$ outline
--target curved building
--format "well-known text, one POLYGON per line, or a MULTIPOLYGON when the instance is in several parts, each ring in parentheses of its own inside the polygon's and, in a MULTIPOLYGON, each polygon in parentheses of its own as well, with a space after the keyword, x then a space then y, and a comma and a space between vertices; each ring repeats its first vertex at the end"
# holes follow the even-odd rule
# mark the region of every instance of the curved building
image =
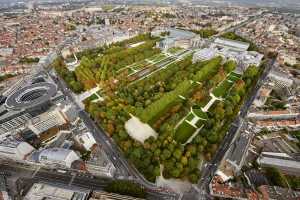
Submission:
POLYGON ((56 85, 46 82, 38 82, 40 83, 35 83, 31 85, 26 86, 16 91, 9 96, 7 98, 5 104, 7 108, 15 110, 19 110, 35 108, 43 105, 50 101, 52 97, 56 95, 57 89, 56 85))

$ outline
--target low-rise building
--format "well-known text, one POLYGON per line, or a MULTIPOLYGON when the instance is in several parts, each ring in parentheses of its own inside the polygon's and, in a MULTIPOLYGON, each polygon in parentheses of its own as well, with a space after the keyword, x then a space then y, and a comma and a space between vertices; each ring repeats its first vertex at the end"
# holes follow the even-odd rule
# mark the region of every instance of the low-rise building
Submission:
POLYGON ((261 166, 266 167, 273 167, 277 168, 282 171, 288 174, 300 176, 300 160, 295 157, 292 156, 285 153, 266 152, 262 152, 260 157, 259 157, 257 161, 261 166))
POLYGON ((96 141, 93 136, 91 132, 83 132, 75 136, 75 140, 81 145, 83 146, 85 150, 90 151, 91 151, 93 147, 97 144, 96 141))
POLYGON ((47 184, 43 183, 35 183, 30 189, 24 198, 24 200, 44 200, 48 199, 55 200, 87 200, 89 195, 89 191, 82 191, 72 188, 65 188, 57 186, 47 184))
POLYGON ((51 166, 55 167, 55 166, 71 168, 73 163, 76 161, 80 161, 80 157, 72 150, 60 148, 47 148, 49 149, 40 150, 42 151, 38 152, 37 158, 39 163, 49 166, 51 166))
MULTIPOLYGON (((97 145, 91 155, 91 157, 85 164, 86 166, 86 170, 93 174, 97 176, 102 176, 113 177, 116 171, 116 169, 112 162, 108 159, 108 157, 104 151, 98 146, 97 145)), ((114 158, 117 159, 119 158, 114 158)))
POLYGON ((242 52, 247 51, 250 45, 249 43, 237 41, 235 40, 231 40, 223 38, 216 38, 213 43, 211 47, 213 48, 220 49, 225 49, 223 48, 230 49, 235 51, 242 52))
POLYGON ((272 91, 272 89, 268 87, 261 87, 258 92, 258 94, 256 98, 254 99, 253 103, 256 107, 260 107, 264 106, 264 105, 266 102, 272 91))

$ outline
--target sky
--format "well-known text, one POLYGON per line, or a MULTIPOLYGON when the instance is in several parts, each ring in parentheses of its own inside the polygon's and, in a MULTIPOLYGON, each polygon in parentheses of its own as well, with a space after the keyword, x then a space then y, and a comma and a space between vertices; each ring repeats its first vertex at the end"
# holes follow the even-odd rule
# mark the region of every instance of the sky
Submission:
MULTIPOLYGON (((201 4, 201 2, 212 4, 216 3, 217 4, 221 4, 226 3, 226 4, 230 3, 235 4, 241 4, 250 5, 263 6, 282 7, 299 8, 300 10, 300 0, 171 0, 171 2, 176 1, 183 2, 187 2, 192 1, 192 2, 201 4)), ((0 6, 1 8, 1 3, 9 3, 21 1, 30 1, 28 0, 0 0, 0 6)), ((151 0, 139 0, 141 1, 141 2, 145 1, 148 2, 146 3, 151 2, 151 0)), ((33 0, 36 1, 47 1, 45 0, 33 0)), ((169 0, 167 0, 160 0, 165 2, 169 0)), ((134 0, 136 1, 134 2, 140 1, 138 0, 134 0)), ((60 0, 60 1, 64 1, 65 0, 60 0)), ((126 0, 129 1, 133 1, 131 0, 126 0)), ((157 2, 157 0, 152 0, 155 1, 157 2)), ((124 0, 121 1, 124 2, 124 0)), ((46 0, 48 1, 50 0, 46 0)), ((96 1, 98 0, 94 0, 96 1)))

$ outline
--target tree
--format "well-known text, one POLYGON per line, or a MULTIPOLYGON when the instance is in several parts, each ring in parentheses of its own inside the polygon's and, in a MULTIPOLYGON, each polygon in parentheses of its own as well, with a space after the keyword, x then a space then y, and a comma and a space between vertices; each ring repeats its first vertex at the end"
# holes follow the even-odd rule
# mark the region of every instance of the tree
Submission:
POLYGON ((164 149, 161 155, 161 159, 164 160, 165 160, 171 157, 171 153, 168 149, 164 149))
POLYGON ((182 155, 182 151, 178 148, 177 147, 173 153, 173 155, 177 160, 181 160, 180 159, 182 155))
POLYGON ((253 79, 258 73, 258 68, 256 66, 252 65, 251 66, 250 65, 244 73, 244 77, 247 78, 253 79))
POLYGON ((187 157, 183 156, 182 158, 181 156, 181 162, 183 166, 186 166, 188 164, 188 160, 187 157))
POLYGON ((277 169, 273 167, 268 167, 266 168, 265 169, 266 175, 269 181, 274 185, 282 187, 287 187, 287 181, 282 173, 277 169))
POLYGON ((193 172, 189 173, 188 177, 190 182, 195 184, 195 182, 196 184, 200 176, 199 171, 195 170, 193 172))
POLYGON ((224 65, 224 70, 228 73, 232 71, 236 68, 237 63, 235 61, 231 60, 227 61, 224 65))

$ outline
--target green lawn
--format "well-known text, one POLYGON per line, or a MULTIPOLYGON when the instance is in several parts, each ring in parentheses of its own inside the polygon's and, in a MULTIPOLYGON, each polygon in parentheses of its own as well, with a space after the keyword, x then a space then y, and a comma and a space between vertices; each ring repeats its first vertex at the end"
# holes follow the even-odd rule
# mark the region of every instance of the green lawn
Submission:
POLYGON ((189 121, 190 121, 194 118, 194 114, 190 112, 185 119, 189 121))
POLYGON ((147 59, 153 62, 157 62, 167 57, 163 54, 162 53, 155 55, 147 59))
POLYGON ((196 130, 197 129, 185 121, 183 121, 178 127, 176 130, 174 138, 177 142, 182 144, 186 142, 193 134, 196 130))
POLYGON ((128 68, 128 74, 130 75, 135 72, 135 71, 130 68, 128 68))
POLYGON ((221 97, 221 98, 225 96, 229 90, 233 85, 234 83, 233 81, 229 82, 228 80, 224 80, 221 84, 214 89, 212 93, 215 94, 213 95, 217 97, 221 97))
POLYGON ((182 48, 178 47, 174 47, 169 49, 168 50, 169 53, 174 54, 182 50, 182 48))
POLYGON ((240 79, 241 75, 237 74, 233 72, 231 72, 224 81, 215 88, 212 93, 215 95, 213 96, 224 98, 226 95, 230 90, 235 83, 236 81, 240 79))
POLYGON ((200 107, 196 106, 193 107, 193 111, 199 118, 204 119, 208 119, 208 118, 207 114, 202 111, 200 107))
MULTIPOLYGON (((175 140, 180 143, 183 144, 195 133, 196 129, 194 126, 190 125, 187 121, 192 121, 196 116, 192 113, 190 112, 185 119, 177 128, 175 132, 175 140)), ((197 107, 193 108, 193 112, 199 117, 203 119, 208 119, 208 118, 207 114, 202 111, 201 109, 196 106, 197 107)), ((205 120, 201 120, 201 119, 197 121, 195 125, 199 128, 201 128, 203 125, 205 120)))

